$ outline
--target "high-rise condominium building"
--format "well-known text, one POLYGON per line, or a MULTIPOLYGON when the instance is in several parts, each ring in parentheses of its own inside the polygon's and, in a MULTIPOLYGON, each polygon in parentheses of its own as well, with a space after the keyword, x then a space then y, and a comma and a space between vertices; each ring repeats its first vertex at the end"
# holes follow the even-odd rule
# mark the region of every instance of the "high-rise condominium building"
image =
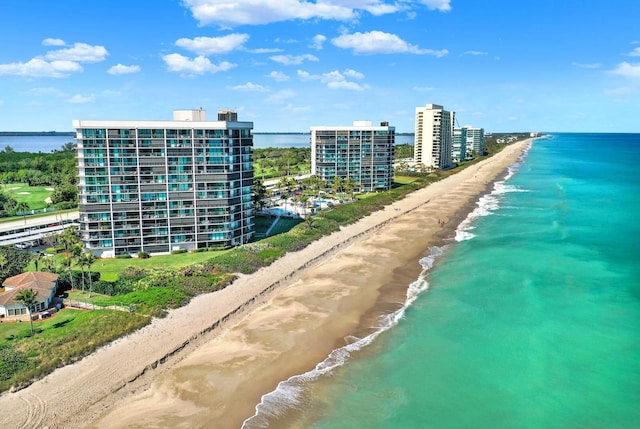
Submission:
POLYGON ((465 161, 467 158, 467 128, 454 128, 454 131, 452 147, 452 162, 458 162, 465 161))
POLYGON ((467 152, 470 157, 473 157, 473 152, 475 152, 475 156, 482 156, 484 153, 484 128, 474 128, 469 125, 465 126, 467 137, 467 152))
POLYGON ((217 121, 206 120, 206 112, 202 110, 175 110, 173 120, 73 120, 73 126, 76 130, 79 171, 79 201, 81 241, 87 250, 104 257, 111 257, 123 254, 135 254, 141 251, 152 253, 166 253, 181 249, 188 250, 211 247, 218 248, 238 245, 248 242, 253 234, 253 214, 252 191, 253 178, 252 155, 252 122, 238 122, 236 111, 219 110, 217 121))
POLYGON ((333 127, 329 126, 319 126, 311 127, 311 165, 312 173, 330 185, 337 176, 344 180, 351 178, 358 184, 358 188, 364 191, 390 190, 393 180, 393 168, 395 133, 395 127, 389 126, 388 122, 381 122, 380 126, 372 126, 371 121, 354 121, 352 126, 333 127))
POLYGON ((443 106, 434 104, 428 104, 424 107, 417 107, 415 121, 414 160, 417 164, 422 164, 428 167, 440 169, 447 169, 453 167, 452 155, 453 133, 453 128, 455 120, 455 112, 450 112, 443 109, 443 106))

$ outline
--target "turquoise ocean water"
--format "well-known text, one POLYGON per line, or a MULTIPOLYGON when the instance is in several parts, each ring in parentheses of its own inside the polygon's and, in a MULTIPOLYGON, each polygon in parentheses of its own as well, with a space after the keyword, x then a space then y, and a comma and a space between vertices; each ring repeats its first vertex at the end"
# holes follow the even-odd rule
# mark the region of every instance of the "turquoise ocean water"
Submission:
POLYGON ((296 409, 298 427, 318 429, 443 428, 640 428, 640 174, 640 134, 554 134, 535 141, 522 161, 511 168, 507 179, 496 184, 492 193, 480 199, 477 210, 458 229, 456 239, 443 248, 426 250, 421 277, 411 286, 410 306, 380 323, 390 327, 375 338, 363 339, 360 345, 342 349, 311 373, 283 384, 259 406, 257 416, 247 421, 245 427, 263 427, 259 417, 279 415, 283 409, 296 409))

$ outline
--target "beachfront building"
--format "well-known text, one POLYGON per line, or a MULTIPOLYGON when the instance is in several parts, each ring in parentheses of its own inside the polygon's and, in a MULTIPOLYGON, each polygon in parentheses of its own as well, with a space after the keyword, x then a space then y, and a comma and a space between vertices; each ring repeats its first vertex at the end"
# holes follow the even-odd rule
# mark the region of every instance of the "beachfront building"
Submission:
POLYGON ((252 164, 253 122, 239 122, 235 111, 219 110, 217 121, 206 120, 206 111, 200 110, 174 110, 173 120, 74 120, 73 125, 76 130, 79 172, 79 211, 80 237, 84 247, 99 256, 107 257, 144 252, 152 254, 186 251, 201 248, 223 248, 247 243, 253 235, 254 213, 252 198, 253 170, 252 164))
POLYGON ((428 168, 439 169, 447 169, 453 167, 452 153, 453 139, 453 128, 455 121, 455 112, 445 111, 442 105, 432 104, 428 104, 424 107, 417 107, 415 119, 414 156, 414 163, 421 164, 428 168))
POLYGON ((371 121, 354 121, 352 126, 317 126, 311 127, 311 174, 316 175, 328 184, 332 184, 337 176, 345 181, 351 178, 357 183, 360 190, 368 192, 390 189, 393 182, 393 169, 395 134, 395 127, 389 126, 388 122, 382 121, 379 126, 374 126, 371 121))
POLYGON ((467 137, 466 128, 454 128, 452 148, 452 160, 454 163, 464 161, 467 159, 467 137))
POLYGON ((28 315, 28 309, 23 303, 16 299, 22 290, 31 289, 36 293, 35 302, 31 310, 34 312, 40 312, 48 309, 53 306, 53 303, 57 289, 59 275, 46 272, 33 272, 31 271, 7 278, 2 284, 4 288, 4 292, 0 292, 0 318, 8 318, 24 316, 28 315))
POLYGON ((482 156, 484 153, 484 128, 475 128, 468 125, 465 126, 467 138, 467 154, 469 158, 473 158, 475 156, 482 156))

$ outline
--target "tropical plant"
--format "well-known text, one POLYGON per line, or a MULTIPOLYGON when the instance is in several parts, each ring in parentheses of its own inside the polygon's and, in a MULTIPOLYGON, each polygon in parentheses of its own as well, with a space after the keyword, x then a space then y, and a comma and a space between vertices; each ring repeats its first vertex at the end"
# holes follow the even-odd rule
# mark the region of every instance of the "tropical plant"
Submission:
POLYGON ((341 177, 336 175, 331 185, 331 186, 333 190, 336 195, 342 190, 344 186, 343 181, 341 177))
POLYGON ((71 249, 71 248, 79 242, 78 229, 77 225, 72 225, 67 228, 61 233, 59 234, 58 239, 63 245, 65 250, 65 254, 66 253, 68 257, 71 249))
POLYGON ((82 257, 80 259, 82 266, 83 266, 87 267, 89 279, 89 298, 91 298, 92 294, 92 286, 93 288, 92 279, 91 266, 95 261, 95 257, 91 251, 88 251, 83 253, 82 257))
POLYGON ((267 195, 267 190, 262 181, 258 178, 254 178, 254 182, 252 188, 252 194, 254 206, 259 212, 263 208, 264 204, 264 200, 267 195))
POLYGON ((359 187, 359 185, 357 181, 352 177, 348 177, 345 183, 344 184, 344 190, 348 193, 350 194, 351 199, 355 198, 354 197, 354 190, 359 187))
POLYGON ((26 226, 26 214, 29 210, 29 205, 25 202, 18 202, 15 207, 14 209, 15 213, 13 214, 17 215, 21 215, 23 218, 26 226))
POLYGON ((33 322, 31 314, 32 314, 32 309, 36 302, 37 293, 32 289, 23 289, 16 295, 15 300, 22 303, 26 307, 30 323, 31 335, 32 336, 34 335, 33 322))

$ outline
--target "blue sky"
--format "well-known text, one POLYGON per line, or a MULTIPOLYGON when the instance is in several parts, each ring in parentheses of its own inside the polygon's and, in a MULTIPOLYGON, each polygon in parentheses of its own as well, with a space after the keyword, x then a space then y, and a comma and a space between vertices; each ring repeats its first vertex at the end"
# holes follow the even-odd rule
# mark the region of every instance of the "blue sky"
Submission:
POLYGON ((0 11, 0 131, 72 131, 72 119, 172 119, 172 109, 204 108, 213 120, 219 107, 237 109, 240 120, 254 121, 254 131, 308 131, 311 125, 350 125, 355 120, 388 121, 400 132, 413 132, 415 107, 434 102, 456 112, 458 124, 482 127, 491 132, 531 131, 640 132, 640 0, 168 0, 1 0, 0 11))

